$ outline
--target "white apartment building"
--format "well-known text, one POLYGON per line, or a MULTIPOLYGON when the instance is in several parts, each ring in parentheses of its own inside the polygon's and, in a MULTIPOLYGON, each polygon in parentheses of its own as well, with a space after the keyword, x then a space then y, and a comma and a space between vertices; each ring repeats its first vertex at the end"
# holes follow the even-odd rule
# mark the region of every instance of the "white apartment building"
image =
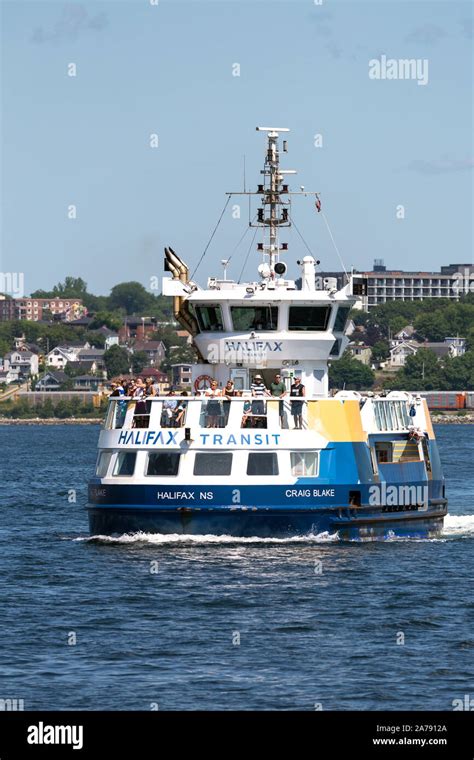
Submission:
POLYGON ((364 310, 369 310, 375 306, 393 300, 413 301, 429 298, 449 298, 455 300, 469 291, 474 291, 474 266, 469 264, 454 264, 442 266, 439 272, 425 272, 421 271, 411 272, 399 270, 387 270, 381 260, 375 260, 373 271, 360 273, 367 277, 367 295, 362 297, 362 306, 364 310))

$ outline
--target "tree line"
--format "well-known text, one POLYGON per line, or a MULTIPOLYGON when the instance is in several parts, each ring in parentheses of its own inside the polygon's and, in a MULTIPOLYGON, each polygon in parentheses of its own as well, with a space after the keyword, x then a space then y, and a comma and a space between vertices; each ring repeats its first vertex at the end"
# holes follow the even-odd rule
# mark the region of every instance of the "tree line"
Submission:
MULTIPOLYGON (((466 338, 466 353, 462 356, 452 358, 448 356, 439 360, 433 351, 420 347, 415 355, 408 357, 404 367, 380 383, 387 389, 398 390, 474 390, 474 294, 468 293, 455 302, 449 299, 428 299, 421 301, 392 301, 376 306, 368 312, 353 309, 350 316, 355 325, 361 327, 363 331, 355 331, 350 338, 360 340, 372 348, 372 361, 376 363, 389 358, 390 340, 407 325, 413 325, 414 336, 418 341, 441 342, 449 336, 466 338)), ((329 370, 329 383, 331 388, 342 388, 358 390, 373 388, 376 381, 376 375, 370 367, 355 359, 346 351, 341 359, 331 363, 329 370)))
MULTIPOLYGON (((0 322, 0 357, 12 350, 14 338, 24 333, 26 342, 37 344, 43 354, 61 344, 83 342, 88 342, 98 348, 105 348, 105 335, 98 330, 103 326, 118 332, 127 316, 148 317, 157 321, 156 331, 149 335, 150 340, 162 340, 166 349, 166 357, 161 366, 162 371, 167 372, 171 363, 194 362, 196 357, 194 350, 187 343, 186 338, 176 335, 177 326, 172 313, 172 299, 151 293, 140 283, 135 281, 120 283, 112 288, 109 296, 98 296, 88 292, 87 283, 80 277, 68 276, 50 290, 35 290, 30 298, 81 298, 92 317, 92 322, 86 327, 72 326, 65 322, 37 322, 25 320, 13 320, 0 322)), ((141 350, 131 355, 122 347, 113 346, 104 356, 109 377, 130 371, 137 374, 148 364, 148 356, 141 350)), ((73 366, 68 364, 65 371, 73 377, 75 373, 73 366)))

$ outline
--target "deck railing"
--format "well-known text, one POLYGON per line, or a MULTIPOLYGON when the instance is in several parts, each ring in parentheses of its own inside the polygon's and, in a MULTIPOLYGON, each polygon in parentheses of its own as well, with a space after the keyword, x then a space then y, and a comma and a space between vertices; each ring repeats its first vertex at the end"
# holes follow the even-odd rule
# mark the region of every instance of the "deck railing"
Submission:
MULTIPOLYGON (((262 399, 248 396, 233 397, 177 396, 153 396, 142 399, 126 397, 109 397, 109 404, 104 424, 104 429, 161 428, 171 428, 191 426, 202 428, 255 428, 308 429, 308 407, 322 401, 321 397, 266 397, 262 399)), ((361 399, 363 427, 370 432, 402 432, 413 426, 413 419, 409 413, 410 403, 405 399, 371 398, 361 399)), ((344 403, 347 399, 332 398, 323 400, 336 404, 344 403)))
POLYGON ((273 398, 267 397, 263 399, 252 397, 218 397, 214 398, 201 396, 196 397, 176 396, 153 396, 142 399, 121 396, 109 397, 109 403, 104 424, 105 429, 157 428, 166 428, 183 427, 193 424, 203 428, 223 428, 228 426, 246 428, 258 428, 277 427, 298 429, 297 424, 303 429, 307 427, 307 399, 298 397, 273 398))

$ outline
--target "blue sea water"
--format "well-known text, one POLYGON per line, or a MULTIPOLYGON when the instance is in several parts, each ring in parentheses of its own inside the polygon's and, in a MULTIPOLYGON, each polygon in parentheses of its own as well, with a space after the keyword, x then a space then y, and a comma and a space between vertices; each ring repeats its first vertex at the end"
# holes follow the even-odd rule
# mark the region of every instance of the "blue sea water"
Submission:
POLYGON ((127 536, 117 539, 89 538, 86 511, 86 484, 95 464, 98 426, 0 426, 1 489, 0 494, 0 699, 23 699, 25 709, 38 710, 215 710, 313 710, 319 705, 325 710, 452 710, 452 701, 474 693, 474 603, 472 578, 474 539, 474 428, 467 425, 439 425, 436 429, 447 482, 450 510, 443 537, 436 540, 341 544, 323 537, 281 540, 214 537, 127 536))

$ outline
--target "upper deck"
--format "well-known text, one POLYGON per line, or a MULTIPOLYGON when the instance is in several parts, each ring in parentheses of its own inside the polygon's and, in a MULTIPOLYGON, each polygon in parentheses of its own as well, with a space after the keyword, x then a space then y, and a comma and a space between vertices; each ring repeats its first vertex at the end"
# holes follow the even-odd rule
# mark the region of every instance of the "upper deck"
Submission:
POLYGON ((415 428, 431 434, 432 429, 426 402, 419 397, 415 398, 406 393, 394 392, 385 397, 363 397, 355 392, 342 392, 329 399, 287 396, 283 399, 268 397, 263 400, 246 395, 230 398, 222 396, 218 398, 179 396, 155 396, 143 401, 121 397, 110 398, 103 429, 106 437, 101 439, 102 445, 116 441, 118 446, 125 443, 135 446, 153 447, 168 440, 178 446, 185 440, 188 446, 225 445, 249 445, 257 432, 259 436, 259 446, 272 448, 274 442, 315 446, 315 434, 321 437, 322 446, 333 440, 363 440, 372 434, 395 433, 408 433, 415 428), (127 431, 144 431, 140 436, 126 436, 127 431), (173 435, 156 436, 158 432, 171 430, 173 435), (296 427, 299 420, 302 427, 296 427))
POLYGON ((216 400, 202 397, 152 397, 147 403, 121 397, 111 397, 104 427, 100 434, 97 473, 102 482, 149 482, 153 479, 186 477, 203 485, 212 475, 212 482, 228 486, 248 476, 259 477, 258 485, 272 485, 299 477, 317 478, 329 484, 344 478, 346 469, 357 449, 374 477, 392 463, 412 462, 416 467, 424 460, 429 463, 427 441, 433 434, 426 403, 403 394, 393 394, 391 398, 362 398, 354 392, 346 392, 339 397, 329 399, 269 398, 264 401, 243 397, 221 400, 217 409, 216 400), (301 411, 302 423, 301 430, 295 427, 294 411, 301 411), (295 402, 303 406, 297 409, 292 406, 295 402), (169 401, 177 405, 172 409, 169 401))

